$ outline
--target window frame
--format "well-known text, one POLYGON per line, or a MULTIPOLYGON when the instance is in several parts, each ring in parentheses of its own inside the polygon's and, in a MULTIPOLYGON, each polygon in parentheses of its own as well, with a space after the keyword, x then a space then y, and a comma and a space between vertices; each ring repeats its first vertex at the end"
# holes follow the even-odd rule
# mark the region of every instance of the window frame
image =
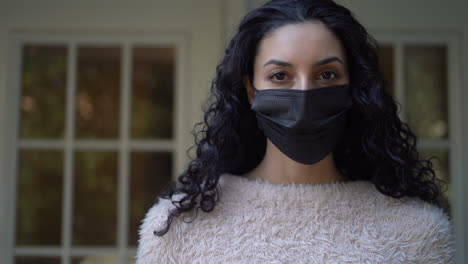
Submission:
POLYGON ((0 239, 0 244, 5 244, 3 255, 7 264, 14 263, 14 256, 53 256, 61 258, 61 263, 71 263, 72 256, 87 255, 108 255, 117 256, 120 263, 128 263, 128 259, 135 255, 137 248, 128 246, 130 161, 132 151, 144 152, 163 151, 170 151, 173 156, 172 165, 173 169, 171 178, 175 179, 185 164, 185 149, 188 139, 185 132, 190 122, 190 116, 185 114, 190 108, 190 88, 186 80, 189 61, 187 33, 152 32, 125 34, 118 32, 107 32, 79 34, 36 32, 34 33, 14 33, 9 35, 9 53, 8 64, 10 68, 7 93, 9 99, 6 134, 7 139, 6 152, 6 186, 4 205, 8 213, 4 226, 9 228, 0 239), (15 247, 18 159, 18 149, 43 149, 63 150, 63 204, 61 245, 56 247, 15 247), (63 139, 54 140, 19 140, 20 109, 22 62, 22 44, 67 45, 67 62, 65 130, 63 139), (117 231, 116 247, 72 247, 73 179, 74 151, 85 150, 112 150, 118 152, 117 231), (75 126, 75 111, 77 46, 81 45, 106 46, 117 45, 121 47, 121 64, 119 114, 119 137, 114 140, 82 140, 74 138, 75 126), (131 140, 130 135, 132 72, 132 46, 157 46, 159 45, 172 45, 176 51, 175 62, 174 87, 173 138, 169 140, 131 140))

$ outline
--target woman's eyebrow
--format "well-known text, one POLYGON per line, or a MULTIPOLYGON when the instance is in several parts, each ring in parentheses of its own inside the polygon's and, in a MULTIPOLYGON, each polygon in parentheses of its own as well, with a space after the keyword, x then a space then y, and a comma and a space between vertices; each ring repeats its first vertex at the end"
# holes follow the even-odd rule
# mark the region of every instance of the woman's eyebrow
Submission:
POLYGON ((313 65, 316 66, 320 66, 330 63, 334 61, 337 61, 341 63, 342 64, 344 64, 341 59, 337 58, 339 57, 333 56, 335 57, 330 57, 322 59, 318 61, 313 65))
MULTIPOLYGON (((338 61, 339 63, 344 64, 342 60, 335 56, 334 57, 330 57, 322 59, 313 64, 315 65, 313 66, 321 66, 330 63, 334 61, 338 61)), ((262 66, 264 67, 270 64, 273 64, 286 67, 290 67, 294 66, 292 64, 287 62, 274 59, 271 59, 262 66)))
POLYGON ((292 64, 288 63, 288 62, 272 59, 270 60, 263 65, 263 67, 264 67, 270 64, 273 64, 286 67, 292 67, 292 64))

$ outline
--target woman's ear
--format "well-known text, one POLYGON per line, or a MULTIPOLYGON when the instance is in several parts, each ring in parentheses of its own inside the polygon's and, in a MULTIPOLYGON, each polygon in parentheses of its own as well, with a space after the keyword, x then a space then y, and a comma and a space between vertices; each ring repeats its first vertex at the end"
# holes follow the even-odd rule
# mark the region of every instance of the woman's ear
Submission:
POLYGON ((246 75, 244 75, 243 79, 243 83, 247 93, 249 103, 252 104, 253 100, 254 96, 255 98, 255 93, 251 85, 251 83, 249 77, 246 75))

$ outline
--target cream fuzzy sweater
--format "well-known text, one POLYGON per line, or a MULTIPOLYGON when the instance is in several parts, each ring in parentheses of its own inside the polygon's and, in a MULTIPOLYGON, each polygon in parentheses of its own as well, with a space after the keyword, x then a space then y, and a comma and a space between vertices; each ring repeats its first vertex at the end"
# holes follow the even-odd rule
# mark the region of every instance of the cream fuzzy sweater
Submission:
MULTIPOLYGON (((381 194, 371 182, 365 181, 334 182, 322 184, 275 184, 259 179, 252 180, 244 177, 225 173, 219 179, 220 198, 212 212, 206 213, 199 209, 195 219, 191 223, 187 223, 195 216, 194 210, 174 218, 168 232, 162 237, 154 236, 153 231, 163 229, 169 209, 175 208, 169 199, 162 199, 148 211, 139 230, 139 242, 136 258, 136 264, 201 263, 391 263, 451 263, 454 250, 453 224, 443 210, 416 198, 405 198, 397 199, 381 194)), ((180 199, 181 195, 171 198, 175 201, 180 199)))

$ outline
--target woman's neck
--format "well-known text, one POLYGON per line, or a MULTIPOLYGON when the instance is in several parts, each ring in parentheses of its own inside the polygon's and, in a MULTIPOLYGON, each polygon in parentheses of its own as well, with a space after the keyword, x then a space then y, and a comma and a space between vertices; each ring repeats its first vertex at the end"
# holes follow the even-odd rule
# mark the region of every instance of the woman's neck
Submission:
POLYGON ((245 176, 252 179, 259 178, 276 184, 287 183, 295 183, 312 184, 327 183, 337 181, 345 181, 346 179, 336 168, 332 153, 329 153, 325 158, 318 162, 313 164, 304 164, 296 162, 285 155, 267 138, 267 144, 265 156, 258 166, 244 175, 245 176))

